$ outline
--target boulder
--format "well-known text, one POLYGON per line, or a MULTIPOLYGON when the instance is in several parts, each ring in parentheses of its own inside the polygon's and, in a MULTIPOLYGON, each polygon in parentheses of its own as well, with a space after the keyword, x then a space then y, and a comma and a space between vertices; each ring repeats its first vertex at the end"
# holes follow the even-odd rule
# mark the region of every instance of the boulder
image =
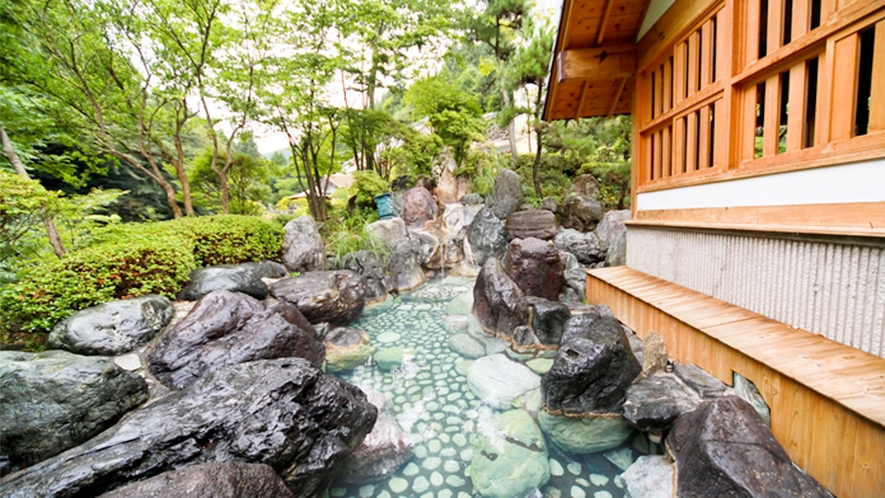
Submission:
POLYGON ((367 303, 376 303, 384 301, 388 296, 390 291, 395 290, 395 282, 388 272, 389 264, 389 259, 386 255, 366 250, 362 250, 346 254, 341 264, 343 268, 357 273, 366 279, 366 293, 365 298, 367 303))
POLYGON ((390 272, 397 290, 402 292, 414 289, 426 283, 427 279, 422 267, 423 263, 428 257, 426 246, 422 243, 421 239, 415 238, 407 238, 402 240, 395 245, 391 259, 390 272))
POLYGON ((413 456, 414 443, 408 435, 404 433, 390 413, 384 410, 384 395, 379 392, 370 390, 367 397, 378 409, 379 415, 374 427, 361 444, 348 458, 344 465, 344 470, 341 475, 341 480, 348 483, 364 484, 368 482, 377 482, 388 477, 413 456))
POLYGON ((267 308, 264 304, 244 294, 226 291, 216 291, 203 297, 183 320, 163 335, 149 356, 150 372, 166 386, 178 390, 190 385, 207 372, 240 363, 262 359, 297 357, 305 358, 315 366, 321 366, 324 358, 324 348, 312 328, 303 328, 304 318, 292 318, 300 313, 292 304, 271 303, 280 309, 287 308, 283 314, 267 308), (287 314, 292 321, 286 319, 287 314))
POLYGON ((179 300, 195 301, 214 291, 229 291, 243 293, 258 299, 263 299, 267 296, 268 290, 261 277, 250 268, 236 265, 221 265, 217 266, 195 269, 190 273, 188 282, 182 291, 177 296, 179 300))
POLYGON ((540 297, 553 301, 557 300, 565 280, 562 264, 557 249, 552 243, 535 238, 515 239, 509 244, 504 263, 506 272, 526 295, 540 297))
POLYGON ((646 455, 640 457, 621 474, 615 480, 621 483, 625 491, 625 498, 671 498, 675 495, 673 491, 675 476, 675 469, 673 463, 665 456, 646 455))
POLYGON ((704 399, 712 399, 726 394, 728 387, 721 381, 693 364, 689 364, 675 363, 674 372, 684 383, 695 391, 704 399))
POLYGON ((53 350, 37 354, 7 351, 0 351, 0 443, 0 473, 4 474, 36 463, 82 443, 114 424, 124 413, 147 400, 149 387, 141 377, 124 371, 106 358, 81 356, 63 351, 53 350))
POLYGON ((505 220, 509 215, 518 210, 524 201, 524 195, 522 189, 521 179, 517 173, 511 170, 502 168, 496 177, 493 189, 490 195, 489 201, 489 205, 494 215, 500 220, 505 220))
POLYGON ((765 400, 754 383, 736 372, 733 372, 733 382, 734 394, 748 402, 757 412, 766 424, 770 426, 771 421, 770 410, 765 400))
POLYGON ((466 331, 469 336, 481 344, 485 350, 487 355, 497 354, 505 351, 512 345, 511 338, 503 339, 489 335, 484 331, 482 326, 476 316, 471 314, 468 318, 466 331))
POLYGON ((571 313, 568 307, 562 303, 538 297, 528 297, 527 299, 530 307, 532 319, 532 327, 541 344, 548 346, 558 346, 562 337, 566 324, 571 317, 571 313))
POLYGON ((407 227, 412 227, 423 228, 428 221, 433 221, 436 217, 438 211, 438 207, 436 201, 430 191, 423 187, 415 187, 403 193, 403 218, 407 227))
POLYGON ((580 263, 587 264, 597 263, 605 259, 605 250, 601 245, 597 236, 593 232, 583 233, 573 229, 564 229, 557 233, 553 241, 556 247, 562 251, 568 252, 574 255, 580 263))
POLYGON ((737 396, 727 396, 703 402, 696 410, 684 413, 675 422, 666 440, 667 449, 676 461, 678 496, 687 498, 717 496, 832 497, 829 492, 792 462, 759 415, 751 405, 737 396))
POLYGON ((403 219, 398 217, 376 221, 367 225, 366 230, 369 237, 392 248, 400 241, 405 239, 408 235, 406 225, 403 219))
POLYGON ((538 421, 544 433, 553 444, 568 453, 587 454, 602 452, 620 446, 633 433, 633 428, 619 414, 610 414, 580 417, 571 417, 550 413, 542 408, 538 415, 538 421))
POLYGON ((645 375, 651 375, 665 370, 669 359, 667 345, 663 338, 655 331, 650 331, 643 341, 641 349, 643 355, 642 372, 645 375))
POLYGON ((604 263, 604 267, 625 266, 627 263, 626 230, 615 234, 608 246, 604 263))
POLYGON ((142 481, 134 482, 105 494, 99 498, 250 498, 255 497, 278 498, 293 498, 292 493, 270 465, 245 463, 238 461, 226 462, 214 462, 192 465, 163 473, 142 481))
POLYGON ((561 224, 564 228, 574 229, 580 232, 592 232, 602 219, 603 219, 605 212, 601 204, 593 198, 582 195, 569 195, 564 199, 562 204, 559 208, 559 212, 561 224))
POLYGON ((469 368, 467 374, 467 384, 471 391, 481 400, 496 409, 503 410, 509 409, 516 398, 533 389, 537 389, 540 385, 541 378, 527 367, 511 360, 505 354, 495 354, 477 359, 469 368))
POLYGON ((471 224, 483 206, 480 204, 466 205, 459 203, 454 204, 447 204, 444 211, 443 218, 444 225, 449 232, 453 233, 457 233, 466 228, 471 224))
POLYGON ((284 239, 282 261, 285 266, 289 271, 303 273, 324 270, 325 262, 325 246, 314 221, 310 216, 304 215, 289 221, 284 227, 286 234, 284 239))
POLYGON ((550 240, 556 235, 557 229, 556 219, 554 213, 550 211, 542 209, 530 209, 528 210, 515 212, 506 218, 504 227, 510 240, 533 238, 545 240, 550 240))
POLYGON ((168 299, 159 295, 151 294, 145 296, 109 302, 81 310, 60 322, 53 328, 47 339, 47 347, 51 349, 63 349, 77 354, 114 356, 126 353, 150 341, 172 318, 174 311, 168 299))
POLYGON ((548 197, 543 199, 539 207, 541 209, 549 211, 556 214, 558 207, 558 203, 554 197, 548 197))
POLYGON ((263 260, 259 262, 247 262, 236 265, 250 270, 260 278, 267 278, 274 279, 287 277, 289 274, 284 265, 271 260, 263 260))
POLYGON ((475 193, 471 193, 465 195, 460 198, 459 202, 464 205, 480 205, 485 203, 485 199, 481 194, 475 193))
POLYGON ((594 231, 599 238, 605 245, 610 246, 618 235, 627 232, 625 222, 630 220, 632 215, 630 209, 626 210, 612 210, 605 213, 601 221, 596 227, 594 231))
POLYGON ((700 402, 700 398, 695 392, 688 388, 673 374, 660 374, 642 378, 634 383, 627 389, 625 401, 623 407, 623 416, 636 428, 645 432, 662 432, 668 429, 679 415, 696 408, 700 402))
POLYGON ((486 353, 484 345, 467 334, 462 333, 449 336, 448 341, 452 350, 467 358, 479 358, 485 356, 486 353))
POLYGON ((568 321, 551 369, 545 375, 542 381, 542 398, 548 412, 576 415, 607 413, 619 413, 627 388, 641 371, 641 367, 633 353, 623 328, 615 318, 594 313, 575 315, 568 321))
POLYGON ((467 241, 473 262, 478 266, 482 266, 490 258, 497 259, 503 256, 509 243, 502 221, 493 214, 489 208, 483 207, 477 214, 467 229, 467 241))
POLYGON ((312 272, 279 280, 270 287, 270 293, 274 298, 294 304, 311 323, 327 322, 333 325, 345 325, 357 319, 362 312, 365 302, 366 284, 364 279, 354 272, 347 270, 312 272))
POLYGON ((324 374, 304 359, 288 358, 244 363, 209 373, 184 390, 175 392, 131 413, 119 423, 83 444, 64 453, 0 480, 0 495, 8 497, 28 497, 95 496, 131 481, 144 479, 191 464, 232 460, 270 465, 299 496, 311 497, 320 495, 339 471, 347 457, 363 440, 375 423, 377 410, 359 389, 339 379, 324 374))
POLYGON ((511 351, 523 361, 534 356, 535 351, 543 348, 540 341, 530 326, 522 325, 515 328, 512 335, 512 345, 508 352, 511 351))
POLYGON ((599 190, 599 183, 593 175, 589 174, 583 174, 576 177, 572 180, 572 185, 569 189, 569 192, 588 197, 595 198, 599 190))
POLYGON ((470 191, 470 180, 465 176, 455 176, 454 173, 456 166, 454 160, 448 157, 448 161, 443 166, 438 178, 436 186, 433 190, 433 193, 440 202, 444 204, 455 203, 470 191))
POLYGON ((484 497, 491 498, 511 498, 528 496, 547 483, 550 478, 550 466, 547 449, 543 435, 529 413, 523 410, 509 410, 496 416, 476 433, 476 438, 473 448, 473 457, 465 473, 470 476, 475 492, 484 497))
POLYGON ((368 335, 362 331, 349 328, 339 327, 328 332, 325 337, 326 363, 326 369, 331 373, 350 370, 364 363, 375 353, 375 349, 368 344, 368 335))
POLYGON ((529 315, 528 302, 523 292, 505 271, 501 263, 496 259, 489 259, 482 268, 474 287, 474 307, 473 312, 486 332, 499 337, 511 338, 513 330, 518 326, 529 324, 529 315))

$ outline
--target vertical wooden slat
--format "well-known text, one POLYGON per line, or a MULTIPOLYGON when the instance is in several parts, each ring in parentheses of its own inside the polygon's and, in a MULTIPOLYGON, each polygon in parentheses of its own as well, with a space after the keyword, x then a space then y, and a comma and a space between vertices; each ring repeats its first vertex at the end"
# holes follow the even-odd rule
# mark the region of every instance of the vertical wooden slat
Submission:
POLYGON ((763 151, 763 157, 774 156, 777 152, 778 143, 779 105, 780 89, 779 74, 775 74, 766 80, 765 89, 765 105, 763 151))
POLYGON ((885 19, 876 23, 875 41, 872 74, 872 80, 870 108, 869 133, 873 133, 885 131, 885 19))
POLYGON ((829 22, 834 16, 837 10, 837 0, 821 0, 821 4, 820 25, 823 26, 829 22))
POLYGON ((808 31, 810 20, 810 4, 811 0, 793 0, 792 13, 792 17, 791 36, 792 40, 796 40, 808 31))
POLYGON ((672 162, 673 168, 673 176, 684 173, 686 171, 684 158, 685 154, 685 150, 684 141, 686 132, 683 118, 678 118, 674 123, 673 146, 673 158, 672 162))
POLYGON ((841 40, 836 41, 833 52, 833 81, 840 81, 838 87, 833 89, 830 117, 830 140, 838 140, 851 138, 853 131, 855 102, 857 87, 857 75, 859 36, 855 33, 841 40))
POLYGON ((815 145, 820 145, 829 141, 831 119, 830 114, 831 91, 833 78, 833 64, 832 62, 835 43, 831 40, 827 42, 827 49, 818 56, 819 61, 818 64, 819 69, 818 74, 818 93, 815 132, 815 145))
POLYGON ((768 8, 767 45, 767 54, 771 54, 781 47, 784 17, 784 0, 769 0, 768 8))
POLYGON ((688 91, 687 95, 690 96, 696 92, 699 73, 698 74, 698 69, 700 41, 700 37, 696 30, 688 37, 688 82, 687 80, 688 91))
POLYGON ((667 126, 662 129, 662 176, 667 177, 672 176, 672 146, 671 127, 667 126))
POLYGON ((700 123, 698 123, 700 134, 700 139, 698 144, 699 150, 698 169, 704 169, 710 166, 709 147, 711 138, 710 133, 710 117, 709 106, 704 105, 700 110, 700 123))
POLYGON ((713 21, 709 20, 702 26, 701 37, 701 59, 700 63, 701 75, 701 89, 712 81, 713 41, 713 21))
POLYGON ((669 59, 664 61, 662 68, 662 88, 663 86, 662 99, 663 111, 667 113, 670 109, 670 103, 672 98, 671 94, 672 82, 672 68, 669 62, 669 59))
POLYGON ((684 78, 686 61, 685 58, 685 43, 679 43, 674 50, 674 66, 673 71, 674 85, 673 90, 675 94, 673 99, 674 105, 678 105, 684 98, 684 88, 687 83, 684 78))
POLYGON ((755 143, 756 113, 756 88, 754 84, 741 94, 740 98, 742 102, 740 120, 742 125, 739 131, 740 139, 740 162, 754 159, 755 143))
POLYGON ((727 126, 728 121, 725 109, 724 99, 719 99, 714 102, 714 126, 715 132, 711 135, 711 139, 715 141, 713 163, 714 167, 721 167, 726 165, 728 154, 727 144, 729 143, 726 124, 727 126))
POLYGON ((656 70, 656 77, 657 87, 655 92, 656 104, 656 111, 658 115, 662 114, 665 110, 664 101, 664 91, 665 83, 663 75, 663 70, 662 66, 656 70))
POLYGON ((697 132, 699 124, 695 112, 688 113, 688 123, 686 133, 687 134, 686 167, 687 172, 695 171, 698 167, 697 161, 698 139, 697 132))
POLYGON ((806 91, 806 65, 804 61, 790 68, 789 82, 789 102, 788 113, 787 152, 798 150, 802 149, 802 142, 805 131, 803 127, 805 113, 806 91))
POLYGON ((743 65, 744 67, 757 60, 760 42, 759 35, 759 25, 761 4, 761 0, 747 0, 746 18, 743 21, 740 29, 743 33, 745 41, 744 47, 745 49, 743 65))

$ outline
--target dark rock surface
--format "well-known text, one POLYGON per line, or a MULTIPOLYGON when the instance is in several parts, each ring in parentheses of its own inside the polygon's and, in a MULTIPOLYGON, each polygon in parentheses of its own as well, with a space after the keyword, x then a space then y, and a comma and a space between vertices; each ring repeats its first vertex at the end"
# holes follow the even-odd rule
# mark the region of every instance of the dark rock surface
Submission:
POLYGON ((236 265, 250 270, 260 278, 283 278, 289 275, 284 265, 274 261, 266 260, 258 262, 247 262, 236 265))
POLYGON ((510 239, 524 239, 532 237, 538 239, 549 240, 553 238, 557 231, 556 219, 554 213, 550 211, 542 209, 532 209, 528 210, 515 212, 508 216, 504 226, 510 239))
POLYGON ((666 440, 667 447, 676 460, 678 496, 685 498, 720 496, 749 497, 829 497, 833 496, 811 477, 795 466, 752 406, 736 396, 726 396, 705 402, 695 410, 685 413, 676 420, 666 440))
POLYGON ((724 395, 728 387, 722 382, 700 368, 692 364, 675 363, 674 372, 686 385, 690 387, 703 398, 710 399, 724 395))
POLYGON ((212 267, 200 268, 193 270, 185 287, 178 295, 179 300, 196 301, 213 291, 228 291, 244 293, 258 299, 264 299, 267 295, 268 290, 258 273, 247 267, 232 265, 221 265, 212 267))
POLYGON ((507 274, 498 259, 489 259, 483 266, 477 278, 474 288, 474 306, 473 311, 485 331, 496 336, 511 338, 514 329, 521 325, 527 325, 529 321, 529 313, 528 302, 523 292, 507 274))
POLYGON ((627 388, 641 371, 641 366, 634 355, 622 326, 616 319, 596 313, 588 313, 574 316, 568 322, 552 366, 542 380, 542 401, 549 412, 570 415, 594 413, 613 413, 620 412, 627 388))
POLYGON ((370 303, 384 300, 390 291, 396 289, 396 282, 389 273, 389 258, 382 254, 377 254, 370 251, 362 250, 345 255, 343 262, 343 268, 357 273, 366 279, 366 301, 370 303))
POLYGON ((37 354, 6 351, 0 351, 0 463, 0 472, 7 473, 36 463, 82 443, 113 424, 127 411, 146 401, 148 397, 148 386, 142 378, 124 371, 105 358, 80 356, 63 351, 53 350, 37 354))
POLYGON ((627 388, 625 401, 623 407, 623 416, 637 429, 647 432, 661 432, 668 429, 678 416, 697 407, 701 400, 699 396, 681 383, 674 374, 661 374, 640 379, 627 388))
POLYGON ((501 169, 496 177, 493 189, 488 202, 489 206, 496 217, 501 220, 505 220, 509 215, 518 210, 519 206, 523 205, 524 199, 520 177, 516 172, 508 169, 501 169))
POLYGON ((79 311, 57 324, 52 330, 47 339, 47 347, 51 349, 61 349, 84 355, 101 355, 116 356, 132 350, 150 341, 172 318, 174 311, 169 300, 161 296, 152 294, 135 298, 108 302, 79 311))
POLYGON ((560 250, 574 254, 579 262, 585 264, 593 264, 604 260, 606 252, 600 242, 599 238, 592 232, 583 233, 573 229, 563 229, 554 238, 554 244, 560 250))
POLYGON ((303 328, 303 320, 297 316, 299 311, 290 304, 277 302, 272 304, 272 308, 280 309, 284 313, 276 313, 260 302, 244 294, 225 291, 218 291, 207 295, 199 301, 185 318, 162 336, 149 357, 150 372, 167 387, 181 389, 191 384, 207 372, 240 363, 262 359, 297 357, 305 358, 315 366, 321 366, 325 355, 324 346, 317 338, 313 328, 303 328))
POLYGON ((186 389, 171 394, 142 409, 133 412, 120 423, 76 448, 0 480, 0 495, 8 497, 59 496, 78 497, 95 496, 131 481, 142 479, 191 464, 232 460, 269 464, 299 496, 312 497, 322 493, 352 450, 358 447, 375 422, 377 410, 359 389, 333 377, 325 375, 302 358, 252 361, 209 373, 186 389))
POLYGON ((408 237, 396 243, 391 257, 390 272, 396 289, 400 291, 410 290, 426 283, 426 276, 422 267, 425 261, 431 256, 433 248, 429 248, 422 238, 408 237))
POLYGON ((363 484, 367 482, 375 482, 387 478, 403 464, 412 457, 414 444, 410 437, 401 429, 391 414, 384 410, 384 394, 376 391, 368 392, 369 401, 375 405, 379 412, 379 416, 373 429, 366 437, 363 442, 347 459, 341 477, 344 482, 363 484))
POLYGON ((503 224, 488 207, 484 207, 477 214, 467 229, 467 239, 474 262, 478 266, 483 266, 488 258, 501 258, 505 253, 508 243, 508 239, 503 224))
POLYGON ((327 322, 333 325, 345 325, 357 319, 361 314, 365 304, 365 279, 354 272, 346 270, 313 272, 280 280, 271 286, 270 293, 274 298, 294 304, 311 323, 327 322))
POLYGON ((512 333, 512 348, 517 352, 526 352, 535 350, 541 348, 541 343, 532 328, 526 325, 522 325, 515 327, 512 333))
POLYGON ((570 289, 577 297, 578 302, 583 301, 586 295, 586 280, 587 276, 586 269, 582 267, 567 270, 564 272, 565 282, 564 290, 570 289))
POLYGON ((438 207, 436 201, 430 191, 423 187, 415 187, 403 193, 403 218, 407 226, 420 228, 424 227, 426 222, 431 221, 435 219, 438 211, 438 207))
POLYGON ((581 232, 589 232, 593 230, 603 218, 605 213, 604 209, 600 203, 594 199, 590 197, 582 195, 569 195, 564 199, 562 204, 559 208, 560 220, 563 227, 577 230, 581 232))
POLYGON ((315 221, 309 216, 301 216, 288 222, 284 227, 286 234, 284 239, 282 261, 287 269, 294 272, 304 272, 321 271, 325 269, 325 246, 317 229, 315 221))
POLYGON ((592 198, 595 197, 599 189, 599 183, 593 175, 588 173, 586 174, 579 175, 572 180, 572 186, 569 190, 574 193, 592 198))
POLYGON ((132 483, 102 495, 101 498, 280 498, 293 498, 293 494, 282 480, 268 464, 253 464, 235 461, 215 462, 193 465, 166 472, 145 480, 132 483))
POLYGON ((556 247, 550 242, 534 238, 516 239, 509 244, 504 263, 507 273, 526 295, 541 297, 550 300, 557 300, 565 280, 562 264, 556 247))
POLYGON ((562 337, 566 324, 571 317, 571 313, 568 306, 559 302, 537 297, 528 297, 528 302, 531 309, 532 321, 532 327, 539 340, 543 345, 550 346, 558 346, 562 337))

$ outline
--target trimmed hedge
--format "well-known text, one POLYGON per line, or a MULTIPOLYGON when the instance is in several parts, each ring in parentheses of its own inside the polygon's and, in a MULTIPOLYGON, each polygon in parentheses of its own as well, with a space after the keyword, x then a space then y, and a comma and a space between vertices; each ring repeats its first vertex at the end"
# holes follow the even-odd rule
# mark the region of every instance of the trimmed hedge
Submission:
POLYGON ((21 332, 46 333, 59 321, 79 310, 112 300, 154 293, 173 298, 187 281, 189 273, 197 267, 277 258, 282 250, 283 231, 270 223, 254 217, 227 215, 184 219, 155 223, 120 225, 96 232, 87 248, 71 253, 58 261, 37 269, 19 282, 6 286, 0 293, 0 326, 8 333, 21 332))

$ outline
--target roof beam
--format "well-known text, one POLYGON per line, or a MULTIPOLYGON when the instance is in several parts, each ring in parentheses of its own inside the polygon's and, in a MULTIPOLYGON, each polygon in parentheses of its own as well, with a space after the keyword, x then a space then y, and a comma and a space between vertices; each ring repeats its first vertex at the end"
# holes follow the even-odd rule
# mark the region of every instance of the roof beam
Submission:
POLYGON ((635 46, 631 45, 584 49, 569 50, 560 52, 558 64, 559 68, 558 81, 562 82, 569 79, 592 80, 626 78, 636 73, 637 61, 635 46))
POLYGON ((596 45, 601 45, 604 38, 605 32, 613 3, 613 0, 606 0, 603 16, 601 21, 597 39, 596 45))
POLYGON ((624 89, 629 78, 623 78, 614 98, 611 103, 610 107, 607 114, 607 117, 612 117, 619 102, 624 89))

